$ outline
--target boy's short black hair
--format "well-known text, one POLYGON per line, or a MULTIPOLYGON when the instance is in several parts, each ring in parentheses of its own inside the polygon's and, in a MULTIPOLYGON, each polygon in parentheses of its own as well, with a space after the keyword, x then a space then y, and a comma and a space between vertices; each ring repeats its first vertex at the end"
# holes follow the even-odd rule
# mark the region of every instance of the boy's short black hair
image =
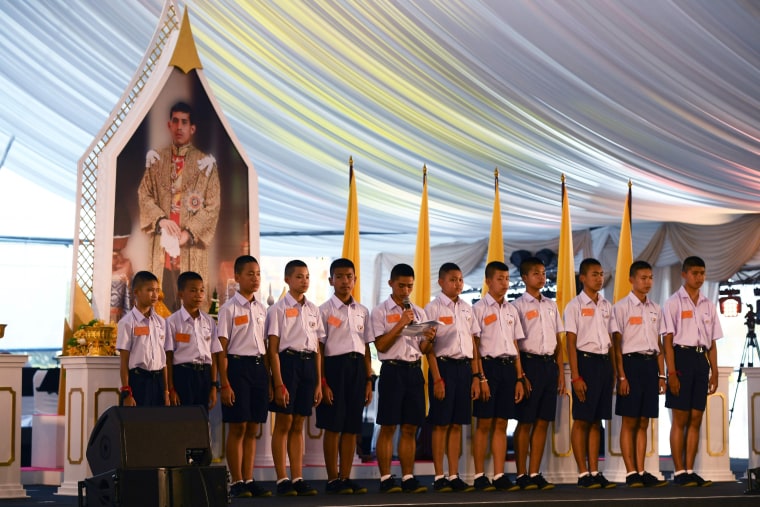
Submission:
POLYGON ((331 264, 329 269, 330 277, 333 278, 335 269, 344 268, 349 268, 355 273, 355 267, 354 263, 350 259, 344 258, 339 258, 334 260, 331 264))
POLYGON ((202 276, 196 272, 191 271, 187 271, 180 274, 177 279, 177 286, 179 291, 183 291, 186 287, 188 282, 193 281, 199 281, 203 282, 202 276))
POLYGON ((540 259, 534 256, 533 257, 529 257, 523 260, 520 265, 520 272, 521 276, 527 275, 533 267, 538 266, 545 266, 544 262, 540 259))
POLYGON ((158 282, 158 278, 152 273, 148 271, 138 271, 134 276, 132 280, 132 291, 136 290, 146 283, 153 282, 153 281, 158 282))
POLYGON ((643 270, 652 270, 652 266, 648 262, 640 260, 637 260, 631 264, 629 271, 629 277, 635 277, 638 271, 643 270))
POLYGON ((500 261, 492 261, 487 264, 485 271, 485 278, 489 279, 493 277, 497 271, 504 271, 509 272, 509 268, 504 262, 500 261))
POLYGON ((296 259, 288 262, 285 267, 284 272, 284 276, 288 276, 292 275, 296 268, 301 267, 308 268, 307 264, 301 260, 296 259))
POLYGON ((193 110, 191 106, 185 102, 180 101, 176 103, 171 107, 169 119, 172 117, 175 112, 180 112, 188 114, 190 124, 195 125, 193 114, 193 110))
POLYGON ((398 264, 393 267, 390 274, 390 280, 392 281, 400 277, 410 277, 415 278, 414 269, 410 265, 401 263, 403 264, 398 264))
POLYGON ((256 258, 250 255, 242 255, 237 257, 235 261, 234 268, 234 272, 237 276, 241 274, 246 264, 253 263, 259 264, 256 258))
POLYGON ((452 271, 460 271, 461 273, 461 270, 457 264, 451 262, 447 262, 442 265, 439 269, 439 279, 444 277, 447 274, 452 271))
POLYGON ((689 256, 683 261, 682 268, 682 273, 688 272, 690 268, 695 267, 700 267, 705 268, 706 266, 705 262, 702 258, 695 256, 689 256))
POLYGON ((579 275, 586 275, 589 269, 594 266, 602 266, 601 262, 594 258, 585 258, 581 263, 579 267, 579 275))

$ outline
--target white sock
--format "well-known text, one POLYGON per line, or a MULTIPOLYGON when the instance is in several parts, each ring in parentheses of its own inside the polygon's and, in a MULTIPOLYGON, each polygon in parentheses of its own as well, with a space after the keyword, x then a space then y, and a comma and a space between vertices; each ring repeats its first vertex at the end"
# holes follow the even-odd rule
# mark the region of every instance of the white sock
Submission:
POLYGON ((444 478, 444 475, 437 475, 434 477, 434 481, 435 479, 436 481, 440 479, 444 478))
POLYGON ((483 473, 478 473, 474 475, 474 479, 477 479, 483 476, 485 474, 483 473))
POLYGON ((679 470, 681 471, 677 471, 673 474, 676 476, 680 475, 681 474, 687 472, 684 470, 679 470))
POLYGON ((381 482, 386 480, 392 477, 391 473, 386 475, 384 475, 380 477, 381 482))
POLYGON ((402 476, 402 480, 405 481, 414 478, 414 475, 412 474, 407 474, 402 476))
POLYGON ((296 477, 298 478, 293 478, 292 481, 293 483, 298 482, 303 480, 303 478, 301 477, 296 477))
POLYGON ((582 478, 589 475, 589 472, 586 472, 579 474, 578 478, 582 478))
POLYGON ((535 477, 539 475, 539 473, 534 473, 530 474, 530 476, 531 478, 535 477))
POLYGON ((695 473, 694 472, 693 470, 688 470, 687 468, 686 473, 691 474, 695 473))
POLYGON ((494 475, 493 480, 495 481, 501 478, 501 477, 505 475, 503 473, 499 473, 499 474, 494 475))
POLYGON ((278 485, 288 480, 288 479, 286 476, 285 478, 279 479, 277 480, 276 484, 278 484, 278 485))
POLYGON ((448 478, 449 481, 452 481, 456 479, 457 477, 458 479, 458 474, 456 475, 450 475, 448 478))
POLYGON ((592 476, 596 477, 599 473, 598 471, 594 471, 590 473, 592 476))
POLYGON ((628 473, 627 472, 626 477, 628 477, 638 473, 637 471, 633 471, 628 473))

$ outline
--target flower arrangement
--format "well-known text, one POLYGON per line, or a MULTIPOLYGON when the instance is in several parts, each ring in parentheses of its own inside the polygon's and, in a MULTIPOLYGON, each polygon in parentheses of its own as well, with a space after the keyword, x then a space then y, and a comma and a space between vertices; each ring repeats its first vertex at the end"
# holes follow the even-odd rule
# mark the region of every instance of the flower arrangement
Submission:
POLYGON ((80 325, 78 329, 74 332, 73 336, 67 343, 65 355, 72 356, 112 356, 116 355, 116 324, 106 324, 96 318, 86 324, 80 325))

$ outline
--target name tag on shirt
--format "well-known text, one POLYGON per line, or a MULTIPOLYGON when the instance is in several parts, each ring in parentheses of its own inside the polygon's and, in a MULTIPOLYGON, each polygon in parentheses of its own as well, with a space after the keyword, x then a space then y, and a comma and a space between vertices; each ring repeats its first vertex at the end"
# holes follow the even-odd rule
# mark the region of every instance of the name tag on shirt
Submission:
POLYGON ((249 321, 248 315, 242 315, 234 318, 234 325, 240 326, 241 325, 247 324, 249 321))
POLYGON ((685 310, 681 312, 681 318, 684 319, 688 319, 693 318, 693 311, 691 310, 685 310))
POLYGON ((176 333, 175 336, 175 341, 184 343, 188 343, 190 340, 190 334, 186 333, 176 333))
POLYGON ((454 320, 455 319, 451 316, 440 316, 439 319, 439 321, 443 323, 445 325, 449 325, 453 324, 454 320))
POLYGON ((628 320, 629 325, 640 325, 644 322, 641 316, 630 316, 628 320))
POLYGON ((585 317, 593 317, 595 312, 596 311, 592 308, 582 308, 581 311, 581 315, 585 317))
POLYGON ((401 314, 388 314, 386 317, 386 321, 389 323, 396 323, 400 321, 401 319, 401 314))
POLYGON ((297 317, 299 313, 297 308, 286 308, 285 311, 285 316, 288 318, 297 317))
POLYGON ((537 318, 539 315, 539 311, 534 309, 527 312, 526 312, 525 316, 527 320, 531 320, 537 318))
POLYGON ((487 325, 489 325, 498 320, 498 318, 496 314, 490 314, 486 316, 485 315, 484 322, 487 325))
POLYGON ((331 315, 329 317, 327 321, 328 325, 335 327, 340 327, 342 323, 341 319, 335 316, 331 315))
POLYGON ((134 335, 137 336, 149 336, 150 334, 150 330, 148 326, 136 326, 138 327, 134 327, 134 335))

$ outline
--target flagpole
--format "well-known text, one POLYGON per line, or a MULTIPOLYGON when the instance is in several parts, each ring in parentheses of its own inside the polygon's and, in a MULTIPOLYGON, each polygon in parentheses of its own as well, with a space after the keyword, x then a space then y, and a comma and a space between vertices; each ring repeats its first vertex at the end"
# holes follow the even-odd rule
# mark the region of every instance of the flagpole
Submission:
MULTIPOLYGON (((498 166, 494 170, 494 199, 488 249, 486 260, 486 264, 493 261, 499 261, 504 262, 504 248, 502 226, 499 187, 499 175, 498 166)), ((484 277, 483 286, 481 292, 481 299, 488 291, 488 287, 487 282, 484 277)))
POLYGON ((360 235, 358 213, 358 202, 353 159, 351 155, 349 158, 349 192, 342 250, 342 257, 350 260, 354 263, 355 269, 355 284, 352 293, 353 298, 358 302, 361 298, 360 281, 360 235))
POLYGON ((613 294, 613 302, 617 302, 627 296, 630 292, 632 288, 628 274, 633 261, 632 240, 632 183, 629 178, 628 185, 628 191, 621 224, 615 272, 615 278, 613 294))

